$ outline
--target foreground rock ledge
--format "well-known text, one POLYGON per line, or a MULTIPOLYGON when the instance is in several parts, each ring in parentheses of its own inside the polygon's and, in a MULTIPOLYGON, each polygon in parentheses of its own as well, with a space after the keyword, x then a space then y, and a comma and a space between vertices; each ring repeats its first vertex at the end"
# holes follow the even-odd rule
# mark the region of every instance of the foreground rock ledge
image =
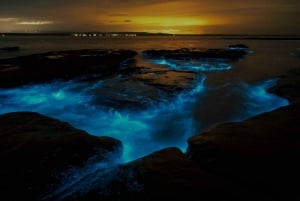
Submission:
POLYGON ((189 139, 188 155, 190 158, 212 174, 217 175, 242 187, 254 193, 258 193, 259 197, 257 200, 300 200, 298 185, 296 184, 300 178, 299 170, 300 142, 300 113, 299 94, 300 83, 299 81, 300 69, 296 69, 289 72, 281 78, 277 86, 272 89, 272 91, 290 100, 292 104, 288 106, 255 117, 240 123, 227 123, 215 126, 204 132, 189 139))
POLYGON ((59 177, 61 172, 73 166, 79 167, 85 164, 92 159, 100 161, 106 159, 108 153, 115 153, 120 155, 121 142, 115 139, 108 137, 98 137, 92 136, 85 132, 74 128, 68 124, 36 113, 26 112, 19 112, 6 114, 0 116, 0 161, 1 159, 0 174, 1 179, 0 188, 0 200, 37 200, 55 186, 59 183, 59 177))
MULTIPOLYGON (((146 200, 201 200, 205 201, 210 200, 240 200, 242 191, 237 187, 217 176, 211 174, 204 170, 195 163, 189 159, 177 148, 168 148, 156 152, 125 165, 121 165, 106 176, 114 175, 114 177, 104 188, 96 182, 103 182, 103 175, 100 177, 95 173, 79 183, 88 183, 87 188, 91 187, 94 189, 84 189, 85 191, 76 193, 63 199, 65 201, 78 200, 82 201, 105 200, 133 200, 137 201, 146 200), (89 180, 95 182, 90 184, 89 180)), ((243 200, 250 200, 248 197, 243 200)))

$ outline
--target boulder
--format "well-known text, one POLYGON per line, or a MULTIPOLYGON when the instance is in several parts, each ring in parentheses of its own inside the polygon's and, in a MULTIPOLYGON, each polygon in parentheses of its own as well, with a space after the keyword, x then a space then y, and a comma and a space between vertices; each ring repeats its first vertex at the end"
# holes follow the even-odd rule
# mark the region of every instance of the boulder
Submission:
POLYGON ((0 158, 1 162, 0 175, 1 179, 0 188, 0 200, 38 200, 60 183, 60 174, 72 167, 80 167, 92 160, 100 161, 105 160, 112 154, 121 155, 121 141, 108 137, 100 137, 92 136, 85 132, 72 127, 67 123, 41 115, 42 114, 27 112, 18 112, 5 114, 0 116, 0 158))

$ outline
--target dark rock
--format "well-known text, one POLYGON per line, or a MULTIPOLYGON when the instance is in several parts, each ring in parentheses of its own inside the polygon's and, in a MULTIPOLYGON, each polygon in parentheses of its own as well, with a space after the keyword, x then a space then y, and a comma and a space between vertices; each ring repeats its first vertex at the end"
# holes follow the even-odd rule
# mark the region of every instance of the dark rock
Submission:
POLYGON ((270 91, 289 99, 291 101, 291 105, 255 117, 239 123, 227 123, 216 126, 189 139, 188 156, 212 174, 218 175, 240 186, 248 189, 252 193, 257 193, 260 200, 273 200, 288 201, 300 200, 298 188, 295 184, 300 179, 298 158, 300 154, 300 104, 299 100, 300 82, 300 69, 298 68, 290 71, 279 80, 277 85, 273 87, 270 91))
POLYGON ((120 79, 111 79, 105 80, 101 86, 93 91, 93 95, 94 94, 98 95, 94 98, 93 104, 98 105, 107 106, 110 108, 115 108, 119 110, 121 109, 130 110, 145 108, 156 102, 160 101, 161 96, 163 92, 157 88, 144 83, 142 81, 132 80, 132 78, 126 79, 128 78, 122 78, 120 79))
POLYGON ((148 58, 153 59, 160 59, 181 60, 197 60, 226 61, 230 61, 242 58, 244 56, 248 53, 246 51, 242 49, 233 49, 235 50, 229 49, 199 49, 197 50, 193 49, 189 49, 183 48, 185 49, 169 50, 147 50, 142 52, 142 55, 148 58))
POLYGON ((67 80, 84 76, 87 79, 91 78, 93 79, 116 73, 126 60, 133 58, 136 54, 136 52, 129 50, 108 51, 104 50, 76 50, 72 51, 50 52, 48 53, 32 55, 0 60, 0 87, 12 87, 32 83, 38 83, 47 82, 56 79, 60 79, 67 80))
POLYGON ((248 189, 252 192, 258 193, 261 200, 267 199, 272 200, 299 200, 300 198, 295 182, 299 181, 300 177, 299 170, 300 166, 297 159, 300 154, 300 105, 291 105, 272 112, 266 113, 240 123, 228 123, 219 125, 189 139, 188 157, 197 162, 205 169, 211 173, 220 176, 248 189))
POLYGON ((170 70, 166 68, 162 67, 160 68, 150 69, 146 70, 141 73, 133 75, 133 79, 141 81, 147 84, 148 85, 154 86, 165 91, 171 92, 176 92, 191 88, 193 80, 195 79, 196 75, 194 72, 184 71, 180 71, 170 70))
POLYGON ((115 139, 108 137, 98 137, 92 136, 85 132, 74 128, 67 123, 35 113, 25 112, 3 114, 0 117, 0 154, 1 166, 0 173, 1 181, 0 192, 0 200, 38 200, 57 185, 59 184, 59 175, 64 171, 74 166, 79 167, 84 165, 91 159, 99 161, 107 159, 109 153, 113 153, 120 154, 121 148, 121 142, 115 139))
POLYGON ((0 52, 3 51, 3 52, 12 51, 16 51, 20 50, 20 47, 16 46, 11 46, 7 47, 0 47, 0 52))
MULTIPOLYGON (((109 189, 109 193, 102 191, 105 189, 94 189, 90 191, 71 196, 64 200, 79 200, 83 201, 92 200, 200 200, 198 199, 206 201, 210 200, 250 200, 250 197, 244 197, 241 199, 240 194, 239 187, 235 187, 221 178, 214 176, 202 169, 197 165, 186 157, 178 148, 168 148, 154 153, 148 156, 144 157, 125 165, 120 166, 114 173, 116 179, 111 181, 105 188, 109 189)), ((94 183, 87 185, 95 187, 94 183)), ((102 177, 96 178, 101 182, 102 177)), ((94 178, 96 174, 89 177, 94 178)))
MULTIPOLYGON (((138 200, 184 200, 199 200, 200 196, 202 200, 239 200, 239 188, 232 185, 221 178, 213 175, 204 170, 186 157, 178 148, 168 148, 154 153, 150 155, 137 160, 124 166, 136 174, 137 182, 143 185, 143 189, 135 194, 140 198, 138 200)), ((245 198, 246 201, 249 198, 245 198)))
POLYGON ((146 108, 162 100, 174 97, 179 91, 188 90, 192 87, 196 74, 192 72, 184 71, 174 71, 167 68, 161 67, 150 68, 133 66, 135 67, 130 67, 121 69, 117 78, 105 79, 99 88, 97 88, 91 92, 97 95, 93 103, 97 105, 102 105, 120 109, 132 110, 146 108))
POLYGON ((282 96, 286 98, 293 103, 298 102, 300 101, 300 68, 296 68, 291 70, 284 75, 280 77, 280 78, 277 82, 276 86, 272 87, 269 91, 273 93, 276 93, 277 95, 282 96))

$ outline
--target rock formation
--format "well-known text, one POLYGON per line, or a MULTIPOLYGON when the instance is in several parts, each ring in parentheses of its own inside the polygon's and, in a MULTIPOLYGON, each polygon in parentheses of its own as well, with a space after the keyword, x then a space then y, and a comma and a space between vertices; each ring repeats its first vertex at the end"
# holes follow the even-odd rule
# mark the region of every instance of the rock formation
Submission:
POLYGON ((223 178, 249 190, 253 194, 255 193, 259 195, 259 200, 299 200, 300 198, 297 188, 295 184, 300 178, 298 171, 300 167, 297 159, 300 155, 300 117, 299 90, 300 84, 299 80, 300 70, 299 68, 289 72, 278 81, 278 85, 271 89, 271 91, 289 99, 291 101, 291 105, 254 117, 243 122, 235 123, 227 123, 215 126, 189 139, 188 156, 211 174, 218 175, 223 178))
POLYGON ((137 53, 130 50, 117 50, 113 51, 103 50, 75 50, 71 51, 50 52, 42 54, 37 54, 26 56, 22 56, 14 58, 4 59, 0 60, 0 88, 9 87, 14 87, 26 84, 40 83, 47 82, 57 79, 68 80, 78 78, 83 78, 87 80, 91 79, 100 78, 104 76, 110 75, 118 71, 121 65, 128 60, 134 57, 137 53))
POLYGON ((108 137, 98 137, 92 136, 85 132, 74 128, 67 123, 35 113, 27 112, 18 112, 5 114, 0 116, 0 156, 1 164, 0 173, 1 177, 0 190, 0 200, 38 200, 60 183, 60 174, 72 167, 81 167, 91 160, 95 160, 99 161, 107 159, 110 152, 120 156, 121 146, 121 142, 115 139, 108 137))

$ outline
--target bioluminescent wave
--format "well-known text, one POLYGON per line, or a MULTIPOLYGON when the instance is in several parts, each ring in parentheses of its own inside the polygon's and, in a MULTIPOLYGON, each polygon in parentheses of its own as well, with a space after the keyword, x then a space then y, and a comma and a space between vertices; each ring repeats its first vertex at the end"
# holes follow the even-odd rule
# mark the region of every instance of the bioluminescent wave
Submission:
POLYGON ((267 90, 276 85, 277 79, 270 79, 259 83, 255 85, 251 85, 243 84, 243 89, 245 89, 247 100, 245 103, 245 108, 249 108, 246 113, 245 116, 254 116, 264 112, 268 112, 273 110, 277 108, 289 105, 289 101, 286 99, 281 98, 274 94, 266 92, 268 91, 267 90))
POLYGON ((159 149, 171 146, 176 146, 180 148, 184 151, 187 145, 186 140, 191 136, 198 133, 202 128, 218 122, 234 120, 242 120, 249 117, 287 105, 288 101, 266 91, 276 81, 270 80, 255 85, 251 85, 243 83, 212 88, 204 86, 205 76, 201 75, 195 83, 194 88, 188 91, 183 91, 173 98, 153 103, 149 108, 137 110, 120 110, 95 104, 95 99, 102 94, 94 94, 93 91, 102 86, 104 81, 100 81, 93 84, 72 81, 66 82, 55 82, 47 84, 32 85, 11 89, 0 89, 0 96, 1 106, 0 113, 4 113, 18 111, 32 111, 37 112, 69 122, 76 127, 85 130, 94 135, 105 136, 109 136, 122 140, 124 147, 123 161, 127 162, 150 153, 159 149))
POLYGON ((118 165, 118 161, 115 160, 116 156, 110 155, 107 160, 99 162, 89 163, 82 168, 75 168, 65 172, 63 176, 61 176, 61 185, 56 189, 52 192, 44 197, 44 200, 56 200, 58 201, 74 197, 76 197, 78 194, 83 195, 91 191, 95 191, 102 194, 109 195, 114 195, 118 198, 118 193, 120 190, 116 188, 116 183, 126 180, 125 184, 128 191, 133 192, 140 192, 143 188, 143 184, 141 184, 136 180, 136 176, 134 171, 128 169, 126 172, 121 170, 118 165))
POLYGON ((250 84, 242 82, 238 83, 229 83, 217 86, 218 87, 211 87, 207 86, 205 93, 202 94, 201 99, 195 105, 193 115, 195 120, 198 124, 201 129, 209 127, 214 124, 232 121, 241 121, 256 115, 266 112, 271 111, 280 107, 287 106, 289 103, 289 101, 274 94, 268 92, 268 89, 276 84, 276 79, 270 79, 254 84, 250 84))
POLYGON ((188 61, 184 60, 161 59, 155 59, 150 61, 158 65, 162 65, 166 66, 171 69, 176 70, 185 70, 197 72, 216 71, 222 71, 229 70, 233 67, 228 63, 222 62, 216 62, 214 58, 214 61, 210 61, 192 60, 188 61))
POLYGON ((91 84, 72 81, 66 82, 55 82, 47 84, 32 85, 11 89, 0 89, 0 96, 1 106, 0 113, 19 111, 30 111, 37 112, 69 122, 76 127, 85 130, 93 135, 106 136, 110 136, 119 139, 123 142, 124 150, 124 162, 132 160, 162 148, 170 146, 176 146, 184 150, 186 146, 186 139, 195 133, 194 121, 191 114, 195 97, 204 90, 204 83, 205 77, 203 74, 196 83, 194 89, 189 91, 183 92, 170 100, 163 100, 153 103, 148 109, 134 110, 120 110, 101 105, 97 105, 95 100, 102 94, 95 94, 94 91, 103 85, 103 81, 91 84))

